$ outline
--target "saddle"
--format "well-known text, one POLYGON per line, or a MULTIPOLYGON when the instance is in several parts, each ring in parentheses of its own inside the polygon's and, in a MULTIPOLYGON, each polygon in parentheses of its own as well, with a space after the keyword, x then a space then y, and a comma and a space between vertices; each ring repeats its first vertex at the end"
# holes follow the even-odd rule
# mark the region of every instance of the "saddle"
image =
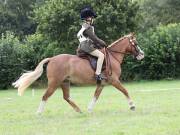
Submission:
MULTIPOLYGON (((76 55, 81 58, 84 59, 88 60, 93 70, 96 71, 97 63, 97 57, 91 55, 79 49, 76 50, 76 55)), ((106 60, 104 60, 102 67, 102 71, 104 71, 106 68, 106 60)))

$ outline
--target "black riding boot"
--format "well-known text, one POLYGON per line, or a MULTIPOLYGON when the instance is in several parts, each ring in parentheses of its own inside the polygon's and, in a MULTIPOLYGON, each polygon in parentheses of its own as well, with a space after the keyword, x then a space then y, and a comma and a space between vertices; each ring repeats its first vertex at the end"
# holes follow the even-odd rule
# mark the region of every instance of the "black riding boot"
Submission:
POLYGON ((95 78, 97 82, 97 84, 100 84, 102 80, 106 79, 107 78, 103 76, 105 75, 99 74, 100 75, 95 74, 95 78))

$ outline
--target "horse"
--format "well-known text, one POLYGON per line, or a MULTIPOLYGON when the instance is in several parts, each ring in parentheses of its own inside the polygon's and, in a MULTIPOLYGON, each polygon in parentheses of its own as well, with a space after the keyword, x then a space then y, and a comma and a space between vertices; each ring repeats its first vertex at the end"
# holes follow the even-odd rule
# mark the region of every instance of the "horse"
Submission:
POLYGON ((107 74, 107 79, 102 81, 102 83, 96 83, 94 76, 94 71, 91 67, 89 61, 81 58, 76 55, 65 54, 61 54, 50 58, 46 58, 41 61, 37 66, 34 71, 27 72, 22 75, 17 81, 13 83, 13 87, 18 88, 18 94, 21 96, 24 92, 27 87, 28 87, 42 75, 43 71, 43 65, 47 62, 47 69, 48 86, 43 96, 38 108, 37 113, 40 114, 44 111, 45 105, 48 99, 55 91, 59 86, 62 88, 63 93, 63 97, 72 107, 76 112, 81 112, 80 108, 76 104, 70 97, 70 83, 79 84, 91 84, 96 85, 96 90, 95 90, 93 98, 88 107, 88 112, 92 112, 95 105, 105 85, 105 84, 109 84, 113 86, 123 93, 127 99, 131 110, 135 110, 135 105, 128 92, 126 88, 125 89, 119 79, 121 74, 121 66, 123 59, 126 54, 130 54, 137 58, 136 59, 140 60, 144 58, 144 52, 140 48, 137 43, 136 38, 134 34, 130 33, 130 34, 123 37, 117 40, 111 44, 106 48, 106 68, 107 74))

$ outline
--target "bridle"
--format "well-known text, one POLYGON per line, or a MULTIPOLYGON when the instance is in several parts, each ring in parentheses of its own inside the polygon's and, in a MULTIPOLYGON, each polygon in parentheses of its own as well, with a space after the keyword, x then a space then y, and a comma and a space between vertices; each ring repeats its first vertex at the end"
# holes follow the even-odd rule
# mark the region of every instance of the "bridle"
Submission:
MULTIPOLYGON (((116 51, 118 50, 113 50, 109 47, 104 50, 106 59, 105 58, 106 62, 106 70, 108 71, 106 71, 109 76, 113 75, 112 74, 112 68, 110 58, 110 54, 120 65, 121 61, 112 53, 116 53, 124 55, 129 54, 127 55, 132 54, 128 52, 116 51), (110 73, 109 71, 108 69, 110 69, 110 73)), ((120 42, 124 40, 124 39, 128 38, 129 44, 131 47, 131 53, 133 49, 134 48, 136 52, 135 56, 138 55, 139 52, 137 46, 137 41, 132 38, 134 37, 130 36, 125 36, 121 39, 119 39, 121 40, 117 42, 120 42)))
MULTIPOLYGON (((126 37, 122 37, 124 38, 118 42, 120 42, 124 40, 126 38, 128 38, 129 44, 131 47, 131 52, 132 52, 133 48, 134 48, 136 52, 137 53, 133 55, 136 56, 137 56, 139 51, 138 50, 137 45, 137 41, 133 39, 132 40, 132 36, 124 36, 126 37)), ((128 55, 132 53, 127 52, 118 51, 116 50, 112 50, 111 48, 107 48, 107 53, 110 53, 114 59, 116 59, 120 64, 120 62, 116 56, 115 57, 113 53, 117 53, 125 55, 129 54, 128 55)))

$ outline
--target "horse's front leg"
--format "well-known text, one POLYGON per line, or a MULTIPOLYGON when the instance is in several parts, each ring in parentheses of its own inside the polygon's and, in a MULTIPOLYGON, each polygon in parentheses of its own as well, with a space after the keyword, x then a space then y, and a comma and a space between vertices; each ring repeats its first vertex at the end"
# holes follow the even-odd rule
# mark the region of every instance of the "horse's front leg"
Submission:
POLYGON ((97 100, 98 100, 100 93, 101 95, 102 89, 105 87, 102 85, 97 85, 96 90, 94 94, 94 96, 88 107, 88 112, 90 112, 91 113, 97 100))
POLYGON ((111 84, 125 95, 127 99, 131 110, 135 110, 135 106, 131 98, 128 93, 128 91, 124 88, 119 80, 113 80, 111 83, 111 84))

